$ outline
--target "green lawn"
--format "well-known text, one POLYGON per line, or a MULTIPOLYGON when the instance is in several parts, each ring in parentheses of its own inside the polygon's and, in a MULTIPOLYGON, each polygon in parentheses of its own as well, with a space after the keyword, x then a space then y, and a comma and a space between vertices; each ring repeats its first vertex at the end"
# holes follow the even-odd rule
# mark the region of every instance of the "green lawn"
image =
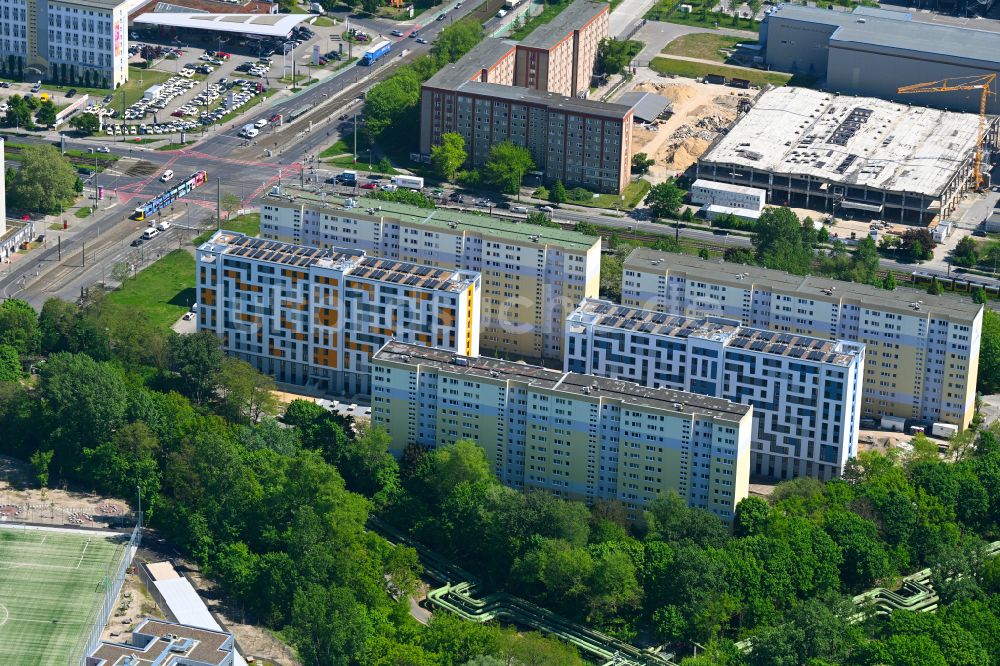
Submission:
POLYGON ((711 65, 704 63, 680 60, 667 57, 658 57, 651 60, 650 67, 662 74, 670 74, 690 78, 702 78, 709 74, 716 74, 731 78, 740 78, 748 80, 754 85, 759 86, 768 85, 781 86, 787 84, 792 79, 792 75, 785 73, 739 68, 722 65, 711 65))
POLYGON ((712 33, 696 33, 681 36, 671 42, 662 50, 663 54, 684 56, 716 61, 721 63, 725 62, 726 56, 722 53, 723 49, 733 50, 737 44, 753 41, 742 38, 712 33))
POLYGON ((512 30, 506 37, 510 39, 521 40, 528 36, 539 26, 549 23, 565 9, 570 4, 569 0, 565 0, 562 2, 546 3, 542 11, 529 19, 517 30, 512 30))
MULTIPOLYGON (((222 221, 221 228, 225 230, 241 233, 252 236, 259 235, 260 229, 260 213, 249 213, 226 220, 222 221)), ((193 244, 197 246, 205 242, 215 233, 215 229, 210 229, 194 239, 193 244)))
POLYGON ((759 27, 759 22, 741 18, 735 21, 731 15, 720 12, 703 11, 703 5, 707 3, 710 9, 717 4, 714 0, 664 0, 659 0, 644 17, 648 20, 663 21, 679 24, 711 29, 722 28, 732 28, 756 31, 759 27), (681 12, 679 8, 681 4, 692 5, 692 12, 681 12))
POLYGON ((81 207, 73 214, 78 218, 83 219, 91 215, 91 207, 81 207))
MULTIPOLYGON (((320 158, 331 158, 345 155, 346 154, 353 154, 355 132, 350 132, 327 148, 322 151, 319 155, 320 158)), ((360 133, 357 137, 357 147, 359 154, 363 151, 371 147, 367 133, 360 133)))
POLYGON ((29 530, 13 525, 0 526, 0 663, 30 665, 82 663, 84 642, 98 615, 105 593, 105 573, 111 562, 119 562, 125 550, 110 539, 92 532, 29 530))
POLYGON ((644 179, 629 183, 621 195, 611 194, 601 194, 589 200, 581 201, 572 201, 568 203, 584 206, 609 209, 633 209, 642 201, 651 188, 651 183, 644 179))
POLYGON ((196 269, 194 257, 186 250, 178 248, 147 267, 115 291, 108 295, 108 301, 146 314, 154 325, 164 328, 168 328, 187 311, 196 299, 196 269))
POLYGON ((319 27, 331 27, 335 25, 334 21, 330 18, 325 16, 319 16, 313 23, 314 26, 319 27))

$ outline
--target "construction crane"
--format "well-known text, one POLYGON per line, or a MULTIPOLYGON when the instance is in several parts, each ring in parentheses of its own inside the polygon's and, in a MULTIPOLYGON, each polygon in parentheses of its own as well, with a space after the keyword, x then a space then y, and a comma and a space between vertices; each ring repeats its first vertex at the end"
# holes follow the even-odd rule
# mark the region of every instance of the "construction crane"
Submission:
POLYGON ((897 88, 897 94, 929 93, 974 90, 982 90, 979 117, 978 139, 976 145, 974 169, 975 189, 981 192, 983 183, 982 166, 982 160, 983 152, 982 147, 985 135, 987 99, 991 93, 997 95, 994 86, 997 76, 996 72, 986 75, 949 78, 931 82, 920 83, 897 88))

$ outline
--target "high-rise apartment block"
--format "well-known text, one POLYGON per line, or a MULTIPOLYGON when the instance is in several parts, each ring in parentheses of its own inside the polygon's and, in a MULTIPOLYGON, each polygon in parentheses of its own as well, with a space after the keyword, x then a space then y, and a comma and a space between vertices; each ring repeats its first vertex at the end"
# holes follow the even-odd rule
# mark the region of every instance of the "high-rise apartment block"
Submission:
POLYGON ((856 455, 860 409, 860 389, 865 350, 862 344, 742 327, 739 320, 716 317, 693 318, 619 305, 606 301, 588 298, 568 317, 564 370, 638 383, 651 388, 667 388, 730 400, 753 407, 751 473, 782 479, 807 476, 825 480, 839 475, 848 459, 856 455))
POLYGON ((637 248, 623 264, 622 304, 691 316, 714 315, 738 319, 747 326, 791 334, 860 342, 866 346, 861 417, 893 416, 929 424, 937 422, 967 427, 973 417, 983 314, 982 306, 969 301, 902 289, 887 291, 871 286, 812 276, 796 276, 780 271, 637 248))
POLYGON ((95 87, 115 88, 128 80, 128 51, 127 36, 129 3, 124 0, 0 0, 0 55, 5 67, 15 67, 8 75, 17 74, 36 80, 41 78, 65 81, 72 75, 81 83, 88 81, 95 87))
POLYGON ((339 394, 366 394, 370 392, 370 357, 388 341, 396 339, 421 345, 436 346, 471 356, 478 356, 480 279, 477 274, 366 256, 362 251, 321 249, 266 240, 220 230, 197 249, 198 293, 198 330, 214 332, 222 341, 225 351, 246 361, 282 382, 313 386, 319 390, 339 394))
POLYGON ((653 389, 630 383, 489 358, 467 358, 449 351, 393 342, 384 347, 372 358, 372 420, 389 431, 397 457, 409 442, 430 448, 470 439, 483 448, 496 475, 506 484, 517 489, 546 491, 561 497, 583 500, 620 499, 634 515, 660 494, 674 489, 693 506, 707 509, 729 521, 738 502, 748 494, 750 443, 753 408, 725 400, 665 389, 653 389))
POLYGON ((477 167, 486 161, 491 146, 506 140, 528 148, 544 178, 607 192, 619 192, 629 183, 633 113, 630 106, 583 99, 589 88, 600 40, 608 37, 609 4, 578 0, 562 12, 555 20, 534 30, 522 43, 488 37, 456 63, 444 67, 421 87, 420 151, 426 155, 440 142, 442 133, 459 133, 465 140, 469 163, 477 167))
POLYGON ((429 210, 397 203, 362 199, 355 208, 268 201, 261 209, 261 234, 264 238, 321 247, 350 247, 387 259, 480 273, 482 277, 481 343, 484 350, 522 358, 561 360, 565 318, 583 298, 598 296, 600 275, 600 239, 571 231, 508 222, 495 218, 440 209, 429 210))

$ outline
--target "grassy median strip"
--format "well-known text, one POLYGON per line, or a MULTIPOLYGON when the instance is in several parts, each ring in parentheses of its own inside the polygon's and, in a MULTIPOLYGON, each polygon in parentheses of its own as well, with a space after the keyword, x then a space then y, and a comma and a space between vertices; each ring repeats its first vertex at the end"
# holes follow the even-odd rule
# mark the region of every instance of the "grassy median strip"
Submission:
POLYGON ((711 74, 721 75, 728 79, 737 78, 748 80, 753 85, 761 87, 765 85, 782 86, 788 84, 792 78, 790 74, 749 69, 682 60, 662 56, 653 59, 650 64, 651 68, 661 74, 678 76, 699 79, 711 74))

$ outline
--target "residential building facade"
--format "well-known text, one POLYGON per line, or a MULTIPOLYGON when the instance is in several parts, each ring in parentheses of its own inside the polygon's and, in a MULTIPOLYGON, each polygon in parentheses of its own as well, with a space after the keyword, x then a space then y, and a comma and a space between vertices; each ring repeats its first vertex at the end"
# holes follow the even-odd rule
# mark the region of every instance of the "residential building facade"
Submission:
POLYGON ((444 67, 421 87, 420 151, 427 156, 445 133, 459 133, 465 140, 469 164, 480 167, 486 160, 492 145, 508 140, 529 150, 544 178, 605 192, 619 192, 629 183, 633 113, 632 106, 583 99, 589 89, 599 44, 608 34, 609 4, 581 0, 570 5, 555 20, 534 30, 522 43, 488 37, 456 63, 444 67))
POLYGON ((860 342, 865 346, 861 417, 894 416, 925 424, 944 423, 966 428, 974 415, 983 307, 968 300, 934 295, 902 288, 892 292, 865 285, 812 276, 797 276, 774 270, 637 248, 624 263, 622 304, 692 316, 722 316, 740 320, 746 326, 799 335, 860 342))
POLYGON ((692 506, 708 509, 725 520, 732 520, 736 504, 748 494, 752 406, 666 389, 652 389, 630 383, 489 358, 470 359, 448 351, 392 342, 377 352, 372 361, 372 422, 389 430, 397 457, 409 443, 431 448, 470 439, 483 448, 494 471, 504 484, 523 490, 542 490, 560 497, 593 502, 600 499, 620 499, 633 516, 660 494, 674 490, 692 506))
POLYGON ((331 394, 362 395, 370 393, 370 356, 388 341, 397 339, 422 345, 435 345, 471 356, 479 354, 480 277, 476 273, 450 270, 368 256, 363 251, 323 249, 266 240, 220 230, 197 249, 198 295, 197 330, 212 332, 222 340, 224 350, 283 382, 311 386, 331 394))
POLYGON ((8 75, 32 80, 45 79, 67 82, 73 81, 95 87, 115 88, 128 80, 127 1, 118 0, 0 0, 0 59, 5 69, 14 68, 8 75))
POLYGON ((639 383, 645 386, 691 392, 753 406, 755 414, 752 435, 751 474, 783 479, 805 476, 826 480, 840 475, 846 462, 857 454, 861 376, 864 363, 864 345, 742 327, 739 320, 719 317, 687 317, 614 304, 605 300, 587 299, 568 317, 564 370, 639 383))
POLYGON ((267 202, 261 208, 261 237, 325 248, 350 247, 387 259, 417 263, 447 269, 479 272, 482 276, 481 344, 484 350, 525 359, 561 359, 565 318, 582 298, 598 296, 600 276, 600 239, 571 231, 508 222, 499 219, 439 209, 431 210, 396 203, 361 199, 357 208, 281 201, 267 202))

